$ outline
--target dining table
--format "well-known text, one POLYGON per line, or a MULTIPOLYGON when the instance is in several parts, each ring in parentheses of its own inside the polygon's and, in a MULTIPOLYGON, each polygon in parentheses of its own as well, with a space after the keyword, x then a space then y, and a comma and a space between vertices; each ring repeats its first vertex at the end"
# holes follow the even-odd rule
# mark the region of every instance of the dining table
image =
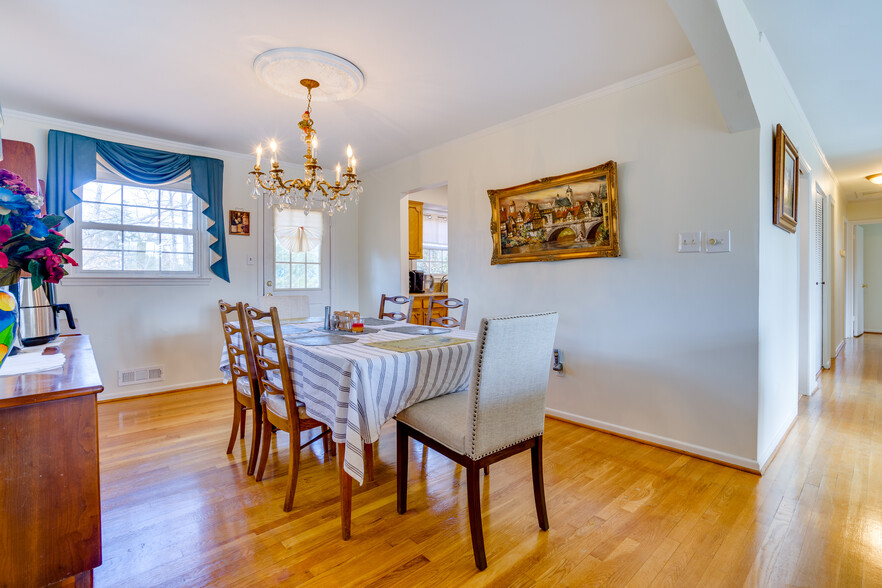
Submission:
MULTIPOLYGON (((384 319, 365 318, 363 333, 326 331, 320 316, 280 320, 296 399, 303 403, 307 414, 330 427, 338 452, 342 538, 347 541, 351 533, 352 481, 363 484, 373 465, 366 462, 364 447, 379 440, 381 427, 402 410, 421 401, 449 393, 468 389, 477 332, 416 325, 384 319)), ((230 377, 225 347, 219 365, 226 378, 230 377)), ((271 336, 272 324, 263 324, 255 327, 271 336)))

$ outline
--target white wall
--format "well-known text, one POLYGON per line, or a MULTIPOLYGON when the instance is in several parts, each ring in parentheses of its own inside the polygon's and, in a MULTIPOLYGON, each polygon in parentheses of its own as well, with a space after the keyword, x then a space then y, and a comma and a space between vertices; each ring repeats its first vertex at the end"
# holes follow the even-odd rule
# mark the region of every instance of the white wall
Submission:
MULTIPOLYGON (((820 185, 825 193, 832 196, 833 230, 829 240, 829 257, 838 289, 831 289, 837 321, 832 325, 834 341, 842 339, 842 286, 844 279, 842 259, 838 256, 844 228, 843 207, 838 205, 838 188, 810 127, 768 42, 760 34, 742 0, 719 0, 720 9, 750 92, 760 123, 758 162, 760 172, 758 184, 754 187, 759 206, 759 303, 758 458, 761 465, 767 461, 797 415, 800 281, 809 279, 799 274, 800 241, 797 235, 785 232, 772 224, 773 192, 773 146, 776 126, 780 123, 812 171, 812 182, 820 185)), ((810 228, 810 218, 801 218, 797 230, 806 231, 810 228)), ((800 194, 800 199, 811 198, 811 194, 800 194)))
POLYGON ((864 292, 864 326, 865 332, 882 333, 882 224, 863 225, 864 235, 864 284, 868 285, 864 292))
POLYGON ((360 307, 374 307, 381 292, 397 289, 402 255, 399 230, 389 230, 390 219, 399 219, 399 201, 405 193, 419 187, 448 182, 450 230, 451 296, 470 297, 469 328, 476 328, 481 316, 553 309, 561 313, 556 343, 566 355, 565 377, 551 377, 548 399, 549 413, 749 467, 756 467, 757 341, 757 231, 758 133, 753 131, 730 135, 702 69, 692 63, 659 75, 540 112, 430 150, 367 175, 360 214, 360 307), (586 168, 611 160, 618 161, 622 257, 491 266, 490 209, 487 191, 586 168), (720 230, 731 229, 733 249, 730 254, 677 254, 677 231, 720 230))
MULTIPOLYGON (((224 191, 225 225, 229 209, 240 208, 252 212, 252 234, 248 237, 227 235, 227 256, 230 273, 230 284, 210 274, 210 283, 193 285, 93 286, 60 284, 57 291, 60 301, 69 302, 83 332, 90 335, 105 391, 99 396, 100 400, 220 382, 218 367, 223 341, 217 305, 218 299, 256 303, 260 293, 263 222, 259 222, 264 207, 250 197, 244 178, 253 164, 253 157, 170 142, 14 112, 5 112, 4 138, 32 143, 36 148, 39 177, 45 179, 47 162, 47 136, 50 128, 147 147, 218 158, 224 160, 224 191), (118 387, 117 370, 150 366, 161 365, 166 369, 164 382, 118 387), (249 254, 257 259, 254 265, 245 264, 249 254)), ((334 216, 332 224, 332 284, 336 285, 338 294, 333 303, 340 306, 355 306, 357 255, 353 247, 358 232, 356 214, 334 216)))

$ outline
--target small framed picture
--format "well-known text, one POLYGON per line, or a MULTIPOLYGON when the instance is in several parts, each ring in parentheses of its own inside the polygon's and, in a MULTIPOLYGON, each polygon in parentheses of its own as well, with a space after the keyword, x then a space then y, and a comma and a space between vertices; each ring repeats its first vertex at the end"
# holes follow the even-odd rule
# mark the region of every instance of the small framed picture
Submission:
POLYGON ((236 210, 229 210, 229 235, 239 235, 250 236, 250 213, 246 211, 236 210))
POLYGON ((774 155, 774 194, 773 223, 780 228, 791 233, 796 232, 797 222, 799 159, 797 150, 784 131, 779 123, 776 129, 774 155))

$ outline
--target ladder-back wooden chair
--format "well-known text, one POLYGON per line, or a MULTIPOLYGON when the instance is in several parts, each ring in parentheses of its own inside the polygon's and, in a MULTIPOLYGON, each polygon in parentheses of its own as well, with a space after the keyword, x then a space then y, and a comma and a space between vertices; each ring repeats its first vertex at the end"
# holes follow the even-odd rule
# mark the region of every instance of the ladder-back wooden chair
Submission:
POLYGON ((465 298, 461 300, 449 297, 438 299, 430 296, 428 308, 428 319, 427 324, 430 326, 439 326, 449 328, 454 328, 465 329, 469 299, 465 298), (462 308, 459 320, 450 316, 438 317, 434 317, 433 311, 433 307, 443 307, 449 312, 451 309, 462 308))
POLYGON ((378 319, 389 318, 396 321, 410 322, 413 314, 413 308, 414 296, 406 296, 402 295, 390 296, 381 293, 379 312, 378 319), (406 314, 399 311, 386 311, 385 306, 387 302, 402 305, 406 304, 408 305, 406 314))
POLYGON ((250 337, 247 330, 243 304, 240 302, 235 305, 219 300, 218 302, 227 352, 231 378, 233 385, 233 425, 226 453, 231 454, 236 441, 237 433, 240 438, 244 439, 245 432, 246 410, 252 410, 252 438, 247 467, 247 475, 253 475, 258 456, 262 418, 259 391, 250 337), (239 324, 234 324, 234 319, 239 324))
POLYGON ((299 469, 301 449, 318 440, 322 439, 326 455, 330 455, 334 445, 330 441, 330 429, 323 423, 308 416, 303 403, 297 401, 294 389, 294 383, 290 369, 277 308, 273 306, 268 313, 245 304, 244 310, 254 352, 258 384, 261 394, 263 422, 262 445, 255 478, 258 482, 262 480, 268 457, 273 427, 289 433, 289 470, 286 496, 283 505, 283 510, 287 512, 292 509, 299 469), (263 334, 255 326, 253 322, 268 318, 272 321, 272 335, 263 334), (300 432, 317 428, 321 430, 318 435, 301 445, 300 432), (281 388, 271 380, 271 372, 277 372, 282 385, 281 388))

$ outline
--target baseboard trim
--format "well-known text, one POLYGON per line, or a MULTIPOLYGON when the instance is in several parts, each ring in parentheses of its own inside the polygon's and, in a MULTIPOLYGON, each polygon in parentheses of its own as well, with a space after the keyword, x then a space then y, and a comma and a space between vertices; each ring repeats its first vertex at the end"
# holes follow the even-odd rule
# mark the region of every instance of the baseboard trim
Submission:
POLYGON ((775 447, 765 461, 761 463, 760 471, 762 475, 776 457, 784 442, 787 438, 798 419, 798 411, 793 417, 783 434, 779 439, 775 447))
POLYGON ((838 357, 844 348, 845 342, 844 338, 838 345, 836 348, 834 355, 834 359, 838 357))
POLYGON ((546 409, 546 416, 555 419, 634 441, 726 466, 757 475, 762 474, 757 461, 668 438, 577 415, 554 409, 546 409))
POLYGON ((113 396, 102 398, 100 393, 98 396, 98 404, 104 403, 131 400, 152 396, 199 389, 214 386, 223 383, 223 379, 212 379, 188 384, 184 386, 177 385, 161 387, 140 391, 137 394, 113 396))

